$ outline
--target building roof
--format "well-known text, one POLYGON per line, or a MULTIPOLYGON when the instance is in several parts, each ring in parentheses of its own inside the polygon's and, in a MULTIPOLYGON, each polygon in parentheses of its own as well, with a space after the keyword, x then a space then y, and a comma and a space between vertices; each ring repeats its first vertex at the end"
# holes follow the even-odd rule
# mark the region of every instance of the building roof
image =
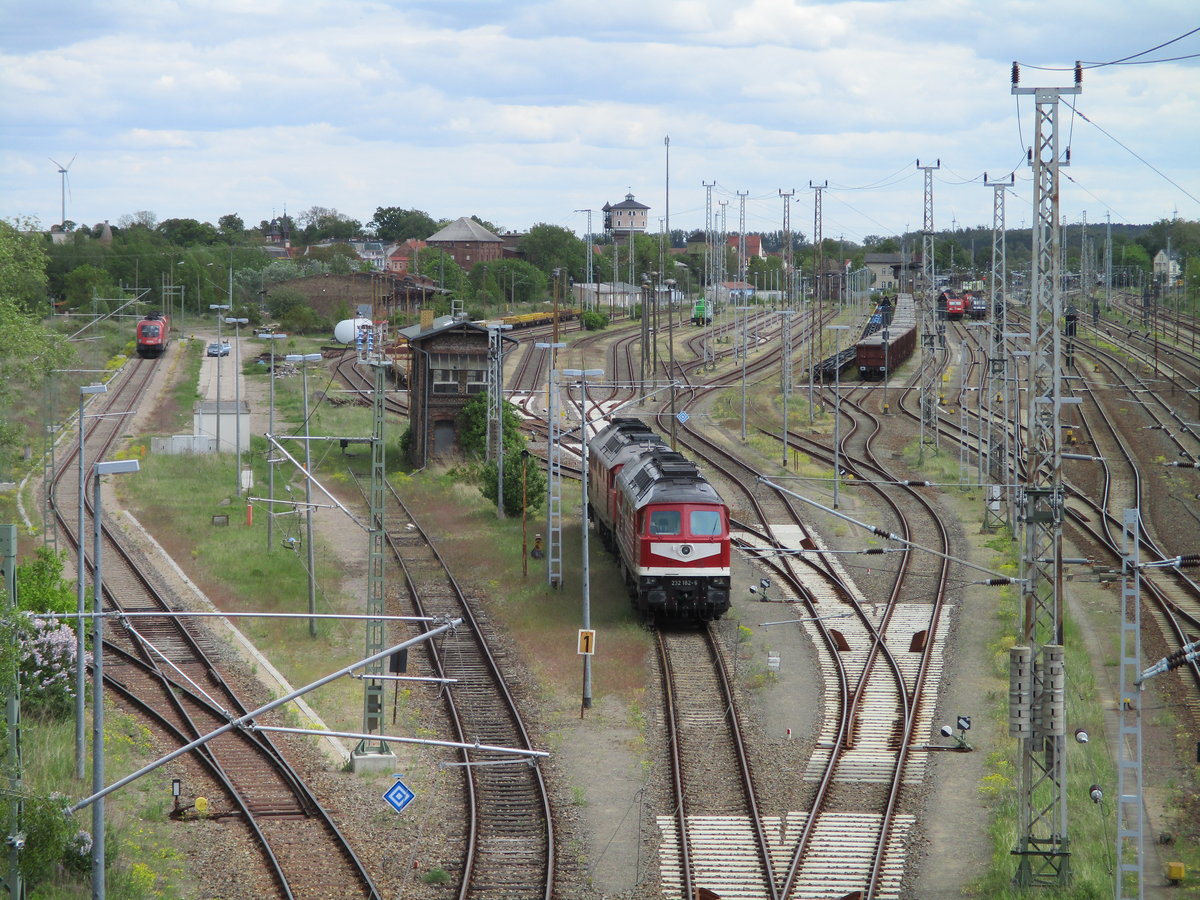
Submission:
POLYGON ((643 209, 648 210, 650 207, 633 199, 633 194, 629 193, 625 195, 625 200, 619 203, 611 205, 606 203, 602 210, 605 211, 620 209, 643 209))
POLYGON ((454 330, 470 331, 487 335, 487 328, 465 320, 456 321, 450 317, 448 322, 442 323, 442 317, 438 317, 432 327, 409 338, 410 343, 419 343, 441 334, 454 330))
POLYGON ((425 240, 427 243, 442 242, 492 242, 503 243, 502 239, 477 222, 467 217, 461 217, 425 240))

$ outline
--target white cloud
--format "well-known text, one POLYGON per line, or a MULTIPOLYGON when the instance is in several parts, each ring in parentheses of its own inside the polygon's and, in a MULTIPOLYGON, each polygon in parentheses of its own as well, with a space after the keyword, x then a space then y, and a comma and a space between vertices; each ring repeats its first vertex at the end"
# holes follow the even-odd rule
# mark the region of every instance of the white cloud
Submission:
MULTIPOLYGON (((983 171, 998 176, 1019 165, 1032 128, 1032 104, 1009 91, 1009 64, 1022 61, 1022 84, 1069 84, 1074 58, 1101 62, 1139 52, 1183 32, 1191 7, 1182 0, 1151 0, 1136 7, 1071 0, 1002 0, 987 6, 966 0, 724 0, 481 2, 477 0, 353 0, 342 2, 115 0, 104 5, 64 0, 55 19, 17 12, 0 42, 0 199, 0 216, 35 214, 48 224, 59 217, 58 171, 45 158, 78 154, 68 215, 78 221, 115 220, 132 209, 211 220, 231 211, 254 223, 276 211, 324 205, 366 221, 377 206, 403 205, 446 217, 473 214, 519 229, 544 220, 584 228, 575 208, 596 207, 631 190, 658 215, 663 205, 663 135, 671 134, 672 226, 702 225, 705 182, 717 181, 734 228, 738 191, 749 191, 747 227, 779 227, 782 189, 797 189, 792 224, 811 219, 809 181, 830 182, 825 221, 849 235, 919 227, 923 204, 916 158, 944 161, 935 183, 936 224, 990 224, 992 193, 979 186, 983 171)), ((1061 117, 1073 160, 1063 192, 1063 214, 1144 222, 1172 213, 1200 219, 1200 165, 1196 158, 1200 66, 1187 62, 1086 69, 1083 93, 1061 117)), ((1200 52, 1198 35, 1160 51, 1159 56, 1200 52)))

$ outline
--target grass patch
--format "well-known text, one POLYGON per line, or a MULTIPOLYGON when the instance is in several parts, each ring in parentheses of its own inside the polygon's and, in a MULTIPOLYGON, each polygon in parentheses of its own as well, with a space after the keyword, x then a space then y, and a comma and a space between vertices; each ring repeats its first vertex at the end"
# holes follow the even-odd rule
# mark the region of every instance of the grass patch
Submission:
MULTIPOLYGON (((106 798, 106 856, 109 861, 106 883, 106 895, 117 900, 148 900, 155 897, 184 897, 184 860, 174 847, 168 815, 172 801, 170 774, 164 766, 106 798)), ((25 790, 38 796, 65 790, 89 793, 87 789, 74 781, 74 721, 69 717, 62 721, 25 720, 22 729, 25 790)), ((148 730, 131 717, 108 706, 105 711, 105 777, 108 784, 140 768, 146 759, 155 755, 148 730)), ((61 872, 50 881, 31 887, 30 900, 83 900, 91 896, 90 877, 61 872)), ((73 814, 76 829, 91 833, 91 807, 73 814)), ((90 736, 86 743, 85 774, 90 779, 91 765, 90 736)))
MULTIPOLYGON (((550 691, 571 699, 582 682, 582 665, 577 650, 577 633, 582 624, 582 537, 576 512, 579 507, 579 486, 568 482, 563 487, 562 585, 556 589, 547 584, 545 560, 529 560, 528 575, 522 575, 520 518, 496 519, 495 509, 474 486, 461 483, 447 473, 424 473, 397 488, 418 519, 432 521, 433 510, 438 510, 438 538, 443 553, 468 580, 462 586, 485 598, 486 609, 517 643, 522 657, 550 691)), ((591 627, 597 631, 597 651, 593 659, 593 698, 612 692, 629 700, 640 695, 646 680, 645 660, 652 646, 651 634, 634 618, 625 584, 611 558, 593 533, 589 542, 589 598, 591 627)), ((529 546, 535 533, 544 532, 543 516, 526 521, 529 546)))
MULTIPOLYGON (((1070 839, 1072 883, 1056 890, 1054 896, 1076 900, 1112 896, 1116 812, 1111 800, 1115 794, 1116 771, 1104 741, 1095 741, 1083 745, 1067 742, 1067 833, 1070 839), (1092 783, 1108 786, 1104 803, 1094 804, 1088 794, 1092 783)), ((1029 894, 1010 884, 1017 870, 1017 859, 1011 855, 1018 839, 1019 775, 1019 744, 1011 738, 987 756, 987 773, 979 786, 980 799, 991 811, 992 867, 967 887, 967 895, 1016 900, 1029 894)), ((1066 619, 1067 723, 1100 723, 1105 711, 1099 702, 1090 656, 1072 619, 1066 619)), ((1008 683, 1008 651, 1016 642, 1020 595, 1011 585, 999 589, 994 640, 989 643, 996 677, 1008 683)), ((1014 540, 1000 534, 985 543, 999 557, 993 566, 1002 572, 1015 571, 1019 552, 1014 540)), ((1007 732, 1008 698, 1004 691, 990 695, 989 715, 1007 732)), ((1038 793, 1034 803, 1046 800, 1038 793)))

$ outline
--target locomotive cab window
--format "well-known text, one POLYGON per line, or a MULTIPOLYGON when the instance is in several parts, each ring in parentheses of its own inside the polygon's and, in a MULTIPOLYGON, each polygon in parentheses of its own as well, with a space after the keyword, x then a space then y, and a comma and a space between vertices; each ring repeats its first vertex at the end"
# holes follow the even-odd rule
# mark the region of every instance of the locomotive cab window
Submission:
POLYGON ((714 509, 696 509, 689 512, 689 529, 692 536, 720 536, 723 532, 721 511, 714 509))
POLYGON ((681 513, 677 510, 654 510, 651 515, 648 532, 652 535, 679 535, 681 531, 681 513))

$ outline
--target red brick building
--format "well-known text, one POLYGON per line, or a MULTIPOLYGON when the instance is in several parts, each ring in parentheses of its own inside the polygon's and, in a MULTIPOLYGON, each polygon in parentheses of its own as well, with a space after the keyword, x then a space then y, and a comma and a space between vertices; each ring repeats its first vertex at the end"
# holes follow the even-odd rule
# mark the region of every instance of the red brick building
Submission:
POLYGON ((503 257, 505 243, 501 238, 470 218, 462 217, 429 237, 425 242, 428 246, 438 248, 449 254, 460 267, 468 272, 476 263, 499 260, 503 257))

